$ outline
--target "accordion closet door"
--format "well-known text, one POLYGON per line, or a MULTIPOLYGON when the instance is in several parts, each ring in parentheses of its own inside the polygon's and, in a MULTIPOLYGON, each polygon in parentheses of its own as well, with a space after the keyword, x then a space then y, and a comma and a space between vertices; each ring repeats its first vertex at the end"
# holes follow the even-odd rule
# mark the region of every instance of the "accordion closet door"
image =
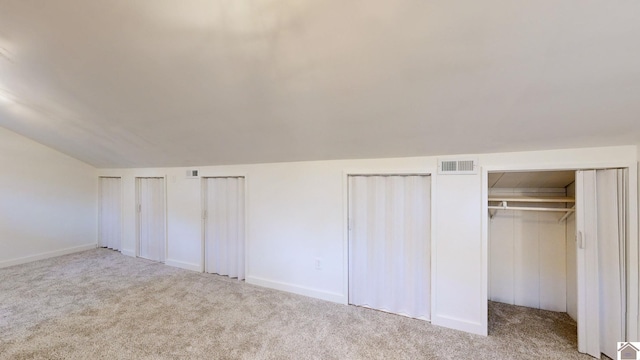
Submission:
POLYGON ((101 247, 119 250, 121 245, 122 211, 121 205, 122 183, 121 178, 117 177, 99 177, 99 231, 98 246, 101 247))
POLYGON ((430 320, 430 201, 430 177, 422 175, 349 176, 349 304, 367 307, 420 319, 430 320))
POLYGON ((617 342, 628 341, 627 330, 627 281, 626 267, 627 251, 629 185, 627 169, 605 169, 603 170, 584 170, 576 172, 576 193, 580 200, 576 205, 577 232, 578 304, 578 349, 597 358, 604 354, 611 358, 617 358, 617 342))
POLYGON ((203 179, 204 198, 205 256, 205 272, 213 273, 243 280, 245 276, 245 226, 244 187, 245 181, 244 177, 213 177, 203 179))
POLYGON ((165 193, 164 178, 137 178, 137 191, 138 223, 139 257, 155 261, 161 262, 165 261, 166 224, 165 219, 165 193))

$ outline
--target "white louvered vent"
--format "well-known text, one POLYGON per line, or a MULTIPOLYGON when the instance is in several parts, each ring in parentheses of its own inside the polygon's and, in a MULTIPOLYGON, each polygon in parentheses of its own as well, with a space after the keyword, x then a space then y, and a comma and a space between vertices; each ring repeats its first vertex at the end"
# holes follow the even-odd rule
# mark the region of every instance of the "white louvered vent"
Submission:
POLYGON ((187 170, 186 177, 186 178, 190 179, 194 179, 199 178, 199 170, 195 169, 189 169, 191 170, 187 170))
POLYGON ((439 162, 438 173, 445 175, 460 175, 477 174, 478 170, 477 165, 477 161, 475 160, 463 159, 465 160, 440 160, 439 162))

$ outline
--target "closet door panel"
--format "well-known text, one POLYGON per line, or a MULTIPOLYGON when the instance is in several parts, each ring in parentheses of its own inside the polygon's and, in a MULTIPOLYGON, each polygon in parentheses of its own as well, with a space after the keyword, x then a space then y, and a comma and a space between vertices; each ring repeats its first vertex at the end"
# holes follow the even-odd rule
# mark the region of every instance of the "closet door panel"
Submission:
POLYGON ((245 276, 245 253, 244 249, 245 239, 245 225, 244 194, 245 180, 241 177, 225 177, 221 178, 205 178, 205 208, 207 212, 207 218, 205 224, 205 272, 213 273, 243 280, 245 276))
POLYGON ((137 178, 138 213, 138 222, 139 256, 154 261, 165 262, 165 203, 164 178, 137 178))
POLYGON ((99 223, 98 221, 99 231, 98 246, 109 248, 120 251, 122 221, 121 194, 121 178, 105 177, 99 177, 99 223))
POLYGON ((349 176, 349 215, 350 221, 349 246, 349 303, 422 319, 430 320, 430 176, 375 176, 349 176))
POLYGON ((149 252, 150 244, 149 224, 150 224, 147 211, 142 211, 142 207, 148 204, 149 193, 146 179, 140 178, 137 181, 137 190, 138 232, 139 250, 138 255, 143 258, 150 258, 149 252))
POLYGON ((540 261, 540 308, 553 311, 566 312, 566 243, 565 239, 566 233, 566 226, 564 222, 558 223, 558 214, 554 213, 546 213, 540 212, 539 217, 540 232, 539 237, 540 261))
POLYGON ((491 281, 490 296, 491 300, 510 304, 514 304, 514 243, 513 239, 514 233, 514 211, 498 211, 490 221, 490 274, 491 281))
POLYGON ((516 213, 514 218, 519 221, 515 221, 514 237, 515 271, 514 291, 515 305, 539 308, 539 293, 540 289, 539 278, 539 249, 538 238, 539 240, 538 212, 532 211, 521 211, 516 213))

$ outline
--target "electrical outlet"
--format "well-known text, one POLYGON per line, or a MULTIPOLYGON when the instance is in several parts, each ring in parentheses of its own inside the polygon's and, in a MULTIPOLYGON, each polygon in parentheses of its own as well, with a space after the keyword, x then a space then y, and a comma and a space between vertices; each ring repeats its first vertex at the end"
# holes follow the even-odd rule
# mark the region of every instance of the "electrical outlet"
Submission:
POLYGON ((314 262, 315 264, 315 269, 318 270, 322 270, 322 262, 320 258, 316 258, 314 262))

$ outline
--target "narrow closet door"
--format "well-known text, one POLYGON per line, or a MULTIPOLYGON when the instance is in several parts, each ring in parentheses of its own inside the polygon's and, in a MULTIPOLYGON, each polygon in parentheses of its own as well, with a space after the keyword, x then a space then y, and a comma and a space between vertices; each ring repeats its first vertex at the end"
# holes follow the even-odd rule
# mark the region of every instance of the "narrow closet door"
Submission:
POLYGON ((617 169, 578 171, 576 178, 577 212, 577 238, 578 244, 577 255, 578 277, 578 349, 600 359, 601 352, 611 358, 616 358, 617 351, 616 346, 618 341, 626 341, 626 304, 625 251, 627 227, 626 223, 627 211, 627 170, 617 169))
POLYGON ((205 239, 205 272, 224 275, 241 280, 245 279, 245 255, 244 246, 245 240, 244 231, 245 227, 244 198, 244 177, 217 177, 204 179, 205 239))
POLYGON ((417 175, 406 176, 395 175, 391 176, 349 176, 349 303, 430 321, 430 177, 417 175))
POLYGON ((165 258, 165 203, 164 178, 137 178, 138 214, 139 238, 139 256, 150 260, 164 262, 165 258))
POLYGON ((121 221, 122 217, 121 200, 121 178, 117 177, 99 177, 99 218, 98 225, 99 229, 98 246, 109 248, 116 250, 120 250, 121 236, 121 221))

